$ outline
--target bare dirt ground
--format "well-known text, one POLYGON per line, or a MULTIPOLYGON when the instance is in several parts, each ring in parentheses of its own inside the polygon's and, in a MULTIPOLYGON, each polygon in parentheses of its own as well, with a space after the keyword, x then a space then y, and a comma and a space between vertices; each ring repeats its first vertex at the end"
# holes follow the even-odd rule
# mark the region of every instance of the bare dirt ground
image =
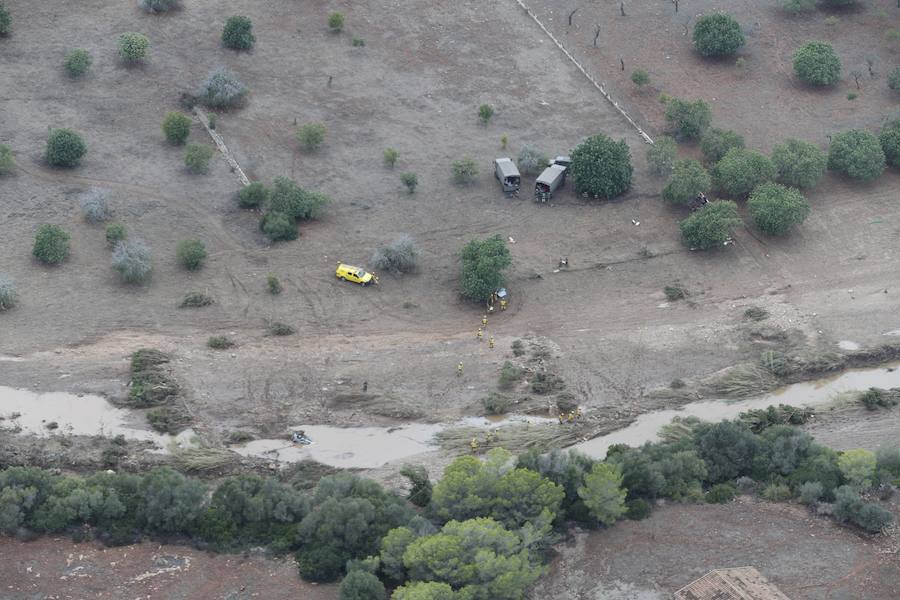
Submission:
POLYGON ((256 598, 279 600, 334 600, 338 598, 338 586, 306 583, 299 579, 294 560, 275 560, 254 555, 216 555, 177 545, 144 544, 107 548, 88 543, 73 543, 67 539, 45 538, 23 543, 4 537, 0 539, 0 579, 3 583, 0 597, 9 600, 43 599, 126 598, 249 600, 256 598))
MULTIPOLYGON (((0 353, 22 361, 0 360, 0 384, 44 391, 100 392, 114 398, 124 396, 129 354, 143 345, 168 351, 197 430, 212 444, 236 428, 271 436, 293 423, 388 424, 401 419, 446 420, 479 412, 513 340, 529 335, 552 350, 561 375, 589 413, 623 421, 659 403, 643 393, 680 378, 699 377, 759 354, 742 312, 753 304, 771 311, 766 325, 792 331, 815 350, 835 350, 840 339, 875 346, 899 329, 900 174, 891 171, 866 187, 829 176, 808 195, 814 211, 805 224, 784 240, 740 230, 733 248, 694 254, 680 244, 677 221, 685 215, 663 206, 657 195, 664 183, 647 172, 641 140, 511 0, 488 3, 470 1, 264 2, 189 0, 179 13, 149 17, 128 2, 83 1, 76 10, 62 0, 6 0, 15 20, 15 34, 1 42, 0 141, 13 147, 20 169, 0 183, 0 270, 18 282, 21 304, 0 318, 0 353), (283 174, 335 198, 322 221, 303 225, 296 241, 270 246, 257 230, 258 215, 235 207, 236 179, 217 156, 207 177, 186 174, 180 151, 165 145, 158 124, 212 67, 231 67, 253 90, 246 107, 219 115, 218 130, 250 177, 268 182, 283 174), (552 155, 569 150, 597 131, 628 141, 635 161, 635 187, 616 202, 586 203, 566 189, 549 206, 504 198, 487 168, 493 157, 515 154, 527 142, 552 155), (474 340, 481 312, 458 298, 458 250, 468 239, 496 234, 512 239, 511 310, 491 317, 488 331, 498 339, 494 352, 474 340), (78 197, 92 185, 110 189, 115 218, 154 249, 154 278, 142 287, 123 286, 111 270, 101 227, 87 225, 79 216, 78 197), (365 264, 375 248, 402 233, 412 234, 421 249, 421 272, 401 279, 382 274, 380 287, 359 289, 332 276, 337 260, 365 264), (90 149, 82 167, 71 171, 48 169, 41 160, 48 126, 80 130, 90 149), (63 225, 72 233, 72 257, 58 268, 40 267, 29 255, 35 229, 44 221, 63 225), (258 42, 252 53, 227 52, 219 42, 224 17, 240 13, 252 18, 258 42), (115 60, 115 36, 129 30, 145 32, 153 43, 146 66, 127 69, 115 60), (186 237, 202 239, 211 253, 204 270, 189 274, 175 263, 175 244, 186 237), (329 129, 324 147, 314 155, 298 151, 293 124, 320 120, 329 129), (62 73, 61 58, 73 47, 86 47, 96 59, 87 77, 73 82, 62 73), (468 154, 483 168, 475 184, 461 188, 450 183, 450 162, 468 154), (195 311, 175 308, 187 290, 204 290, 217 300, 213 306, 195 311), (299 331, 286 339, 263 335, 269 320, 287 321, 299 331), (689 302, 667 303, 661 288, 677 281, 690 292, 689 302), (228 353, 208 350, 206 338, 231 334, 239 345, 228 353), (346 13, 346 32, 328 33, 324 16, 335 8, 346 13), (401 189, 398 173, 417 171, 420 187, 413 196, 401 189), (276 297, 264 291, 266 272, 279 274, 286 290, 276 297), (479 103, 493 104, 497 115, 486 128, 475 117, 479 103), (396 170, 385 169, 380 154, 388 145, 401 151, 396 170), (552 273, 560 255, 570 256, 569 272, 552 273), (351 48, 350 37, 365 38, 365 48, 351 48), (466 364, 463 378, 454 375, 459 360, 466 364)), ((543 1, 528 4, 655 136, 663 127, 657 93, 706 98, 713 105, 715 125, 739 129, 752 147, 768 150, 788 134, 824 144, 829 133, 854 126, 875 127, 896 108, 883 80, 898 56, 882 43, 882 30, 898 26, 898 10, 887 0, 870 1, 864 11, 841 13, 837 27, 824 24, 825 13, 789 20, 765 2, 682 2, 679 17, 668 0, 627 3, 628 18, 618 18, 618 2, 582 3, 571 31, 562 24, 570 8, 543 1), (850 71, 869 53, 877 57, 875 80, 863 77, 860 99, 846 101, 850 80, 827 92, 803 89, 790 77, 790 52, 809 37, 832 40, 850 71), (682 32, 684 17, 718 6, 734 13, 748 29, 745 73, 728 63, 699 61, 682 32), (637 66, 650 71, 654 90, 638 95, 625 78, 637 66), (603 24, 599 50, 589 47, 594 21, 603 24)), ((189 141, 210 142, 197 125, 189 141)), ((883 438, 897 437, 896 423, 883 429, 883 438)), ((426 457, 436 468, 447 456, 426 457)), ((397 469, 376 476, 392 482, 397 469)))
POLYGON ((535 600, 552 597, 564 600, 661 600, 670 598, 672 593, 709 571, 717 568, 754 566, 793 600, 879 600, 899 597, 900 585, 896 575, 900 564, 896 547, 897 537, 869 537, 811 515, 800 505, 766 503, 745 496, 725 505, 670 505, 656 509, 647 520, 622 522, 609 529, 587 535, 579 533, 553 565, 550 576, 537 585, 529 596, 535 600))

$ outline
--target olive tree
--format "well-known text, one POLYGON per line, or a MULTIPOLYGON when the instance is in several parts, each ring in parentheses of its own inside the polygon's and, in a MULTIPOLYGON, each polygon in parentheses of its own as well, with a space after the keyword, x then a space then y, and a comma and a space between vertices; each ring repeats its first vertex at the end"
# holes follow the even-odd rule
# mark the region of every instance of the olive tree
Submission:
POLYGON ((670 174, 677 157, 677 145, 674 139, 668 136, 660 136, 649 147, 646 154, 647 160, 652 170, 659 174, 670 174))
POLYGON ((713 169, 713 176, 716 187, 731 197, 739 198, 747 195, 757 186, 763 183, 774 180, 776 175, 775 168, 770 159, 760 153, 745 149, 733 148, 726 153, 713 169))
POLYGON ((885 124, 879 135, 879 139, 887 164, 896 167, 900 167, 900 119, 895 119, 885 124))
POLYGON ((695 47, 702 56, 725 56, 733 54, 746 42, 740 25, 735 18, 727 14, 718 12, 698 17, 693 30, 693 42, 695 47))
POLYGON ((82 158, 87 152, 87 147, 81 136, 77 133, 69 129, 62 128, 52 130, 48 138, 46 146, 45 155, 46 160, 49 165, 57 167, 74 167, 79 165, 82 158))
POLYGON ((547 166, 548 162, 547 157, 532 146, 525 144, 520 151, 517 160, 518 167, 523 174, 535 175, 540 173, 547 166))
POLYGON ((712 113, 708 104, 704 100, 688 101, 676 98, 667 98, 666 104, 665 118, 678 137, 685 139, 698 139, 710 125, 712 118, 712 113))
POLYGON ((888 77, 888 85, 890 89, 896 92, 900 92, 900 66, 892 70, 888 77))
POLYGON ((886 158, 878 138, 868 130, 854 129, 834 135, 829 149, 827 165, 829 170, 844 174, 849 177, 865 182, 873 180, 879 176, 885 168, 886 158))
POLYGON ((462 271, 461 275, 463 296, 473 301, 480 302, 486 302, 496 290, 504 285, 504 279, 502 271, 512 265, 510 254, 505 242, 498 234, 483 240, 472 240, 461 250, 462 271))
POLYGON ((813 41, 805 44, 796 50, 793 57, 793 64, 795 72, 799 79, 811 85, 822 86, 832 85, 840 79, 841 73, 841 65, 840 60, 831 45, 825 42, 813 41))
POLYGON ((713 127, 709 129, 702 135, 700 148, 705 160, 709 163, 717 163, 731 148, 744 148, 745 144, 743 137, 735 131, 713 127))
POLYGON ((79 48, 71 51, 66 56, 63 65, 67 73, 72 77, 78 77, 86 73, 92 63, 92 58, 87 50, 79 48))
POLYGON ((684 241, 690 248, 707 249, 721 245, 730 238, 734 228, 741 224, 741 220, 737 212, 737 206, 733 201, 719 201, 712 202, 682 221, 680 227, 684 241))
POLYGON ((147 51, 150 45, 148 37, 138 32, 127 32, 120 35, 117 41, 118 53, 121 59, 127 63, 137 63, 141 62, 145 59, 147 51))
POLYGON ((701 193, 709 193, 712 183, 711 176, 698 161, 691 159, 685 159, 676 162, 670 179, 663 191, 663 198, 668 202, 678 205, 687 205, 701 193))
POLYGON ((202 83, 198 92, 198 98, 204 105, 214 108, 224 108, 236 106, 242 102, 249 90, 240 80, 235 73, 223 67, 211 71, 202 83))
POLYGON ((18 298, 17 289, 14 282, 8 277, 2 273, 0 273, 0 312, 8 310, 12 308, 16 305, 18 298))
POLYGON ((774 147, 771 158, 776 170, 778 181, 786 185, 801 188, 807 188, 815 186, 824 174, 827 164, 827 156, 820 148, 811 143, 794 139, 788 139, 774 147))
POLYGON ((252 21, 244 16, 236 15, 228 18, 223 29, 222 38, 223 43, 226 47, 239 50, 247 50, 251 48, 255 42, 255 37, 252 32, 252 21))
POLYGON ((141 239, 125 240, 117 241, 112 256, 112 266, 119 274, 122 280, 127 283, 140 283, 147 279, 152 269, 152 258, 150 249, 141 239))
POLYGON ((799 191, 776 183, 765 183, 760 185, 751 193, 747 206, 755 225, 762 231, 771 235, 782 235, 786 233, 793 227, 803 222, 808 216, 810 212, 810 206, 799 191))
POLYGON ((45 224, 39 227, 35 237, 32 253, 34 257, 44 264, 54 265, 62 262, 68 257, 70 249, 70 236, 63 228, 57 225, 45 224))
POLYGON ((0 37, 6 36, 10 34, 12 20, 9 11, 0 3, 0 37))
POLYGON ((580 193, 588 193, 591 197, 609 199, 622 194, 630 188, 633 174, 630 151, 624 139, 617 142, 602 133, 589 138, 576 147, 571 156, 572 162, 570 169, 576 191, 580 193))

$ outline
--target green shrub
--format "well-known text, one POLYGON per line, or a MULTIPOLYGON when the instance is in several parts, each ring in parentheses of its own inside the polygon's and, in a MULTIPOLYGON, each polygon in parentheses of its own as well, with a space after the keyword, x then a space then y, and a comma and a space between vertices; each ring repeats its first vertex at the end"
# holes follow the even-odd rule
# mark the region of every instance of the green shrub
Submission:
POLYGON ((546 168, 549 162, 547 157, 532 146, 526 144, 521 149, 518 155, 517 162, 518 167, 522 174, 529 175, 537 175, 546 168))
POLYGON ((625 516, 627 519, 635 521, 642 520, 649 517, 651 512, 651 504, 645 500, 640 498, 627 500, 625 505, 627 510, 625 516))
POLYGON ((406 234, 402 234, 393 243, 383 246, 374 252, 371 259, 372 264, 379 270, 391 272, 395 274, 402 274, 414 272, 418 265, 418 253, 413 238, 406 234))
POLYGON ((179 112, 169 112, 165 117, 161 126, 163 132, 168 142, 174 145, 184 145, 190 133, 192 120, 189 116, 179 112))
POLYGON ((136 63, 141 62, 145 59, 147 51, 150 45, 150 41, 145 35, 135 32, 127 32, 120 35, 117 40, 118 52, 120 58, 127 63, 136 63))
POLYGON ((854 92, 849 92, 847 95, 847 99, 851 101, 852 101, 858 98, 858 93, 854 92))
POLYGON ((266 284, 267 290, 270 294, 274 295, 278 295, 283 291, 283 287, 278 277, 273 273, 268 273, 266 277, 266 284))
POLYGON ((720 483, 711 487, 707 493, 705 498, 707 503, 713 504, 716 503, 723 504, 729 502, 735 498, 736 494, 736 490, 734 486, 726 483, 720 483))
POLYGON ((721 245, 731 237, 733 228, 741 224, 741 220, 737 212, 737 207, 735 203, 730 201, 714 201, 681 221, 680 228, 685 242, 690 248, 707 249, 721 245))
POLYGON ((816 0, 782 0, 781 5, 785 11, 792 15, 808 12, 815 10, 816 0))
POLYGON ((488 104, 481 104, 478 109, 478 115, 483 125, 487 125, 493 116, 494 114, 494 110, 492 106, 488 104))
POLYGON ((457 160, 452 163, 452 171, 454 182, 458 184, 468 184, 472 182, 477 178, 478 170, 475 161, 469 157, 464 157, 464 158, 457 160))
POLYGON ((699 138, 711 123, 712 115, 709 105, 704 100, 687 101, 676 98, 666 98, 666 105, 665 118, 678 137, 686 139, 694 139, 699 138))
POLYGON ((842 474, 848 483, 858 489, 867 489, 871 487, 873 483, 877 464, 876 457, 873 452, 863 449, 851 449, 842 453, 838 459, 838 465, 842 474))
POLYGON ((8 277, 2 273, 0 273, 0 312, 8 310, 12 308, 17 304, 18 298, 17 289, 13 281, 8 277))
POLYGON ((188 270, 198 270, 207 256, 207 252, 204 244, 198 240, 183 240, 177 245, 176 252, 176 256, 179 263, 188 270))
POLYGON ((668 301, 675 301, 683 299, 687 297, 687 291, 681 286, 676 285, 674 286, 664 286, 664 293, 668 301))
POLYGON ((87 147, 83 140, 79 134, 71 130, 62 128, 64 129, 53 129, 50 133, 46 144, 45 159, 49 165, 57 167, 73 167, 78 166, 82 158, 87 152, 87 147))
POLYGON ((204 174, 208 172, 209 163, 213 155, 213 148, 204 144, 188 144, 185 150, 184 157, 185 166, 190 173, 199 174, 204 174))
POLYGON ((900 92, 900 66, 891 71, 888 77, 888 85, 891 90, 898 92, 900 92))
POLYGON ((223 67, 212 70, 201 85, 197 95, 200 102, 209 107, 216 108, 222 108, 235 107, 242 103, 249 90, 234 73, 223 67))
POLYGON ((834 135, 828 153, 828 169, 865 182, 873 180, 881 174, 885 167, 886 159, 878 138, 873 134, 865 130, 855 129, 834 135))
POLYGON ((223 43, 226 47, 239 50, 247 50, 251 48, 255 42, 255 37, 252 32, 253 27, 252 22, 248 17, 236 15, 228 18, 223 29, 222 38, 223 43))
POLYGON ((765 499, 772 502, 784 502, 791 499, 793 495, 790 489, 790 487, 784 484, 776 483, 772 483, 765 487, 761 493, 761 496, 765 499))
POLYGON ((876 465, 878 471, 894 477, 900 477, 900 448, 886 446, 882 446, 876 452, 876 465))
POLYGON ((7 36, 11 32, 11 28, 12 20, 9 11, 0 3, 0 36, 7 36))
POLYGON ((810 143, 794 139, 789 139, 784 142, 776 145, 773 149, 771 159, 775 167, 778 181, 786 185, 802 188, 812 187, 818 183, 825 171, 827 164, 827 155, 816 146, 810 143))
POLYGON ((586 193, 595 198, 611 199, 627 191, 631 185, 633 172, 630 151, 624 139, 617 142, 602 133, 588 138, 573 150, 571 157, 572 162, 569 170, 573 179, 575 188, 578 193, 586 193))
POLYGON ((45 224, 40 226, 36 234, 32 253, 35 258, 46 264, 57 264, 62 262, 68 257, 70 250, 70 235, 58 225, 45 224))
POLYGON ((712 13, 698 18, 693 29, 693 42, 695 47, 702 56, 722 56, 734 54, 746 42, 740 25, 733 16, 723 13, 712 13))
POLYGON ((105 232, 105 238, 109 247, 115 247, 118 242, 124 240, 126 237, 126 230, 125 226, 119 223, 112 223, 107 225, 105 232))
POLYGON ((68 75, 72 77, 79 77, 86 73, 92 63, 92 59, 88 51, 84 49, 75 49, 67 54, 63 63, 64 68, 68 75))
POLYGON ((879 533, 893 521, 893 516, 891 512, 874 503, 865 503, 859 509, 853 517, 853 522, 859 526, 872 533, 879 533))
POLYGON ((277 336, 284 336, 293 335, 296 331, 293 327, 287 324, 277 321, 272 323, 268 326, 267 331, 268 335, 277 336))
POLYGON ((282 213, 294 219, 313 220, 319 218, 324 209, 330 202, 330 198, 323 193, 304 190, 291 179, 284 177, 279 177, 274 180, 274 185, 269 197, 268 208, 272 211, 282 213))
POLYGON ((294 219, 284 213, 275 211, 265 212, 260 222, 260 227, 263 233, 272 241, 284 241, 296 239, 298 235, 296 223, 294 219))
POLYGON ((641 69, 637 69, 632 72, 631 76, 631 80, 640 90, 644 86, 650 83, 650 76, 645 70, 641 69))
POLYGON ((248 186, 243 187, 238 193, 237 197, 239 206, 246 209, 258 208, 266 204, 269 198, 270 191, 261 182, 253 182, 248 186))
POLYGON ((504 286, 504 279, 502 271, 510 266, 512 261, 506 243, 498 234, 483 240, 472 240, 461 250, 462 276, 462 293, 464 297, 476 302, 486 302, 496 290, 504 286))
POLYGON ((83 218, 89 223, 97 223, 107 221, 111 215, 106 198, 107 198, 107 191, 100 188, 92 188, 80 199, 80 206, 83 218))
POLYGON ((400 175, 400 179, 403 184, 407 189, 410 194, 414 193, 417 187, 418 183, 418 179, 416 173, 410 172, 405 172, 400 175))
POLYGON ((139 0, 139 4, 142 9, 150 13, 157 13, 169 11, 177 6, 180 0, 139 0))
POLYGON ((387 597, 384 585, 374 574, 358 570, 350 572, 345 576, 340 585, 340 600, 383 600, 387 597))
POLYGON ((147 279, 152 270, 152 258, 150 250, 142 240, 119 240, 115 246, 112 257, 112 265, 125 283, 140 283, 147 279))
POLYGON ((755 225, 762 231, 771 235, 782 235, 786 233, 796 225, 800 224, 809 216, 810 208, 808 203, 799 191, 774 183, 765 183, 756 187, 750 196, 747 206, 755 225))
POLYGON ((523 378, 524 370, 514 365, 509 361, 505 361, 501 368, 498 383, 498 388, 505 390, 511 389, 514 385, 523 378))
POLYGON ((343 30, 344 22, 344 15, 339 12, 333 12, 329 14, 328 21, 328 25, 332 32, 338 33, 343 30))
POLYGON ((149 409, 146 414, 147 420, 152 429, 163 434, 175 435, 186 428, 190 423, 190 417, 183 408, 166 405, 149 409))
POLYGON ((745 149, 733 148, 726 153, 713 169, 713 177, 716 187, 730 197, 739 198, 747 196, 759 185, 774 180, 776 175, 775 167, 770 159, 760 153, 745 149))
POLYGON ((799 491, 799 496, 802 503, 810 505, 815 503, 823 497, 824 491, 823 485, 819 482, 815 481, 810 481, 802 484, 799 491))
POLYGON ((351 45, 354 47, 364 47, 365 45, 365 40, 361 38, 355 37, 351 39, 351 45))
POLYGON ((896 167, 900 167, 900 119, 895 119, 886 123, 879 134, 879 140, 888 165, 896 167))
POLYGON ((712 178, 700 163, 692 159, 684 159, 676 162, 670 179, 663 191, 663 198, 670 203, 683 206, 691 203, 701 193, 709 193, 712 183, 712 178))
POLYGON ((399 157, 399 152, 392 148, 388 148, 383 151, 383 160, 385 165, 390 168, 394 167, 396 162, 399 157))
POLYGON ((717 163, 730 149, 735 148, 743 149, 745 145, 743 137, 736 132, 713 127, 707 130, 703 135, 701 139, 701 151, 704 155, 704 159, 709 163, 717 163))
POLYGON ((207 346, 212 349, 227 349, 235 346, 235 342, 228 337, 229 336, 221 335, 219 336, 212 336, 208 338, 207 342, 207 346))
POLYGON ((794 70, 799 79, 809 84, 819 86, 833 85, 841 78, 841 63, 832 46, 824 42, 813 41, 805 44, 795 51, 793 59, 794 70))
POLYGON ((4 176, 12 173, 15 169, 16 165, 14 157, 10 148, 6 145, 0 143, 0 176, 4 176))
POLYGON ((487 396, 482 399, 482 402, 485 410, 488 414, 497 415, 505 414, 508 410, 511 403, 510 399, 495 392, 489 392, 487 396))
POLYGON ((308 123, 301 126, 297 131, 296 135, 297 139, 304 149, 308 151, 314 151, 320 147, 324 140, 326 133, 326 129, 324 125, 320 123, 308 123))
POLYGON ((399 472, 401 476, 406 477, 410 482, 410 490, 407 499, 417 506, 424 507, 430 503, 433 489, 428 473, 427 469, 420 465, 403 465, 399 472))
POLYGON ((841 521, 846 521, 850 520, 857 515, 863 504, 857 491, 850 486, 844 485, 835 490, 834 514, 837 519, 841 521))
POLYGON ((182 308, 195 308, 208 306, 214 303, 213 299, 208 295, 206 293, 194 291, 189 291, 185 295, 177 307, 182 308))
POLYGON ((651 169, 658 174, 670 174, 677 158, 677 144, 673 138, 666 136, 661 136, 649 147, 646 154, 647 160, 651 169))

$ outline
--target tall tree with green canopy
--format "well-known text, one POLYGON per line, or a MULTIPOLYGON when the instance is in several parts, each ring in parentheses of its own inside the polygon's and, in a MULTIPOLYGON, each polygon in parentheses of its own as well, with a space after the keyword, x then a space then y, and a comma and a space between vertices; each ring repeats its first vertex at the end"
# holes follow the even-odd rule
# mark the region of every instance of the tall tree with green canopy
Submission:
POLYGON ((595 463, 590 473, 584 477, 584 486, 578 489, 578 493, 593 516, 605 525, 611 525, 626 512, 625 502, 626 492, 622 487, 623 476, 620 469, 613 463, 595 463))
POLYGON ((559 512, 565 493, 563 489, 534 471, 528 469, 514 468, 514 459, 511 453, 501 448, 490 450, 484 462, 472 456, 460 457, 448 466, 442 478, 434 487, 430 507, 433 515, 443 521, 452 519, 461 520, 477 517, 491 517, 509 528, 518 528, 530 521, 537 521, 546 510, 551 522, 559 512))
POLYGON ((617 142, 602 133, 589 138, 580 144, 572 153, 570 171, 577 193, 586 193, 593 197, 608 199, 618 196, 628 190, 631 184, 633 171, 630 151, 624 139, 617 142))
POLYGON ((681 232, 685 243, 692 248, 707 249, 721 245, 731 237, 733 229, 742 223, 737 211, 737 205, 731 201, 714 201, 691 215, 680 223, 681 232))
POLYGON ((483 240, 472 240, 461 250, 462 274, 462 295, 469 299, 478 302, 486 302, 497 289, 504 286, 504 279, 502 271, 511 265, 511 257, 505 242, 498 234, 483 240))

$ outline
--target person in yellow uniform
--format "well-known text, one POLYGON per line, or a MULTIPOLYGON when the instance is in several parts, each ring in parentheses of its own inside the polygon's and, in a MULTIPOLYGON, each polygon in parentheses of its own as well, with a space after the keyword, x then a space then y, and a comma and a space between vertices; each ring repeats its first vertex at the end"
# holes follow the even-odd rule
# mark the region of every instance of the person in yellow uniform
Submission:
POLYGON ((473 437, 470 442, 470 447, 472 452, 474 453, 478 448, 478 444, 479 446, 477 439, 473 437))
POLYGON ((483 330, 479 327, 476 333, 476 337, 479 342, 482 341, 483 337, 483 330))
POLYGON ((457 376, 462 376, 463 372, 463 363, 461 362, 459 362, 457 366, 457 376))
POLYGON ((492 349, 494 348, 495 344, 494 336, 492 334, 489 338, 489 348, 492 349))
POLYGON ((481 320, 483 328, 486 328, 488 322, 487 315, 483 315, 482 320, 481 320))

